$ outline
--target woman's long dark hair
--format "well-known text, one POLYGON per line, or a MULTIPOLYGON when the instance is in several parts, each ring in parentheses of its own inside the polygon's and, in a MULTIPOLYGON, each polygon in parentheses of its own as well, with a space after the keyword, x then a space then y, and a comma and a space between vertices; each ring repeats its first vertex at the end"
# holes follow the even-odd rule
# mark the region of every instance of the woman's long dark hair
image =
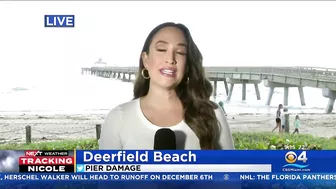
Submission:
MULTIPOLYGON (((203 58, 201 53, 193 40, 188 28, 182 24, 177 24, 169 22, 160 25, 153 29, 148 36, 145 42, 141 53, 145 52, 145 53, 149 54, 150 45, 155 34, 165 27, 175 27, 179 29, 183 32, 187 42, 187 52, 186 67, 184 77, 181 83, 177 86, 176 91, 177 94, 182 103, 184 110, 184 119, 187 124, 195 133, 199 139, 201 149, 220 149, 218 138, 219 136, 219 124, 214 111, 218 106, 209 100, 213 90, 210 81, 205 77, 205 73, 202 64, 203 58)), ((150 79, 144 79, 141 74, 141 72, 144 66, 141 54, 140 59, 139 69, 134 86, 134 99, 136 99, 147 95, 150 83, 150 79)))

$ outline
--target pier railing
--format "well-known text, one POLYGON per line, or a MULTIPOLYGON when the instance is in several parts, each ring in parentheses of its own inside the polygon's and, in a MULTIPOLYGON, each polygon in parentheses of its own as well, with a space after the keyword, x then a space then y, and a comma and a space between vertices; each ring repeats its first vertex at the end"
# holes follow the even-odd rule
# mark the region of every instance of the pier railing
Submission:
MULTIPOLYGON (((206 74, 209 75, 223 74, 244 73, 248 74, 271 75, 278 75, 298 77, 298 78, 315 79, 329 81, 336 81, 336 68, 307 67, 205 67, 206 74)), ((91 68, 83 68, 92 71, 104 71, 123 72, 134 73, 134 74, 138 72, 138 67, 93 67, 91 68)))

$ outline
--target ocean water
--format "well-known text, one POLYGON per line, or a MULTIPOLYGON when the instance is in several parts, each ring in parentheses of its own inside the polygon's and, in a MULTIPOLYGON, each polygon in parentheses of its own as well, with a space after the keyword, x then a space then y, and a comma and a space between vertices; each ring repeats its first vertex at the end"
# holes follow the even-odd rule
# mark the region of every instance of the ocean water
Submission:
MULTIPOLYGON (((91 114, 104 114, 114 107, 121 103, 126 102, 132 99, 133 83, 110 78, 101 78, 96 76, 86 75, 81 75, 79 71, 78 73, 70 73, 33 76, 32 75, 20 76, 20 80, 12 78, 1 78, 0 93, 0 115, 16 114, 20 115, 25 114, 91 114)), ((231 101, 226 101, 227 98, 223 82, 218 82, 217 96, 211 99, 217 102, 224 101, 224 106, 228 114, 274 114, 279 103, 283 103, 283 88, 276 88, 272 99, 271 106, 265 106, 269 89, 262 84, 264 83, 259 84, 259 88, 261 96, 261 100, 257 100, 255 92, 254 85, 247 85, 247 97, 246 101, 242 101, 242 85, 235 85, 231 101)), ((323 97, 321 89, 304 87, 306 106, 301 106, 298 90, 298 88, 289 88, 289 104, 288 106, 289 112, 302 113, 323 113, 327 105, 328 99, 323 97)))
MULTIPOLYGON (((263 82, 258 85, 260 92, 261 100, 257 100, 257 98, 255 90, 254 85, 251 84, 246 87, 247 93, 245 101, 242 101, 242 85, 235 84, 232 96, 230 101, 226 101, 227 97, 223 81, 216 84, 220 87, 218 87, 217 96, 211 99, 217 102, 220 101, 224 101, 224 106, 227 112, 233 114, 275 114, 277 108, 279 104, 283 104, 284 100, 284 88, 276 88, 275 87, 270 106, 266 105, 267 97, 268 99, 269 88, 264 86, 263 82)), ((328 99, 322 96, 322 89, 307 87, 303 88, 304 93, 304 97, 306 105, 302 107, 298 89, 299 88, 289 88, 289 94, 288 103, 287 107, 290 113, 315 114, 325 113, 325 109, 328 103, 328 99)))
POLYGON ((81 75, 77 72, 72 75, 68 74, 60 74, 59 76, 41 77, 41 79, 36 79, 36 77, 20 82, 16 82, 15 85, 4 85, 0 90, 0 114, 80 114, 101 113, 105 113, 112 108, 116 106, 120 103, 132 99, 132 83, 128 83, 117 80, 111 80, 93 76, 81 75))

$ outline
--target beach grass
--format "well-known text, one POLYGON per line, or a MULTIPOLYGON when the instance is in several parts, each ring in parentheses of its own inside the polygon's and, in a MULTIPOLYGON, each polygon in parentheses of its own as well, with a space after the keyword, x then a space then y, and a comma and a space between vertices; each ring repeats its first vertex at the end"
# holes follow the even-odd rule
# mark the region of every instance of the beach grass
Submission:
MULTIPOLYGON (((315 137, 311 135, 293 135, 289 134, 269 133, 233 133, 234 140, 236 149, 241 150, 284 150, 293 149, 300 150, 298 149, 307 150, 336 150, 336 138, 327 138, 315 137)), ((29 144, 6 144, 0 145, 0 150, 25 150, 29 149, 34 150, 69 150, 78 149, 89 150, 98 149, 98 143, 96 139, 81 139, 79 140, 69 140, 49 142, 41 142, 29 144)))

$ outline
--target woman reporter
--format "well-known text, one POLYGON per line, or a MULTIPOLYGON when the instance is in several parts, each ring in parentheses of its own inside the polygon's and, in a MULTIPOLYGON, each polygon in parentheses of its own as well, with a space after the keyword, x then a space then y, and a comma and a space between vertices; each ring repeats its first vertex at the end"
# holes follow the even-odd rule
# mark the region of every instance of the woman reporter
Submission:
POLYGON ((214 103, 209 100, 212 93, 212 86, 209 80, 206 79, 204 69, 202 65, 202 57, 201 53, 193 40, 188 28, 182 24, 168 23, 163 23, 152 30, 146 40, 141 53, 140 60, 139 69, 134 86, 134 99, 118 106, 111 110, 107 116, 102 127, 101 136, 99 142, 99 149, 140 149, 149 150, 153 149, 155 132, 159 129, 164 128, 168 128, 174 131, 176 135, 177 149, 184 149, 193 150, 202 149, 206 150, 221 149, 234 149, 233 139, 225 116, 222 110, 214 103))

